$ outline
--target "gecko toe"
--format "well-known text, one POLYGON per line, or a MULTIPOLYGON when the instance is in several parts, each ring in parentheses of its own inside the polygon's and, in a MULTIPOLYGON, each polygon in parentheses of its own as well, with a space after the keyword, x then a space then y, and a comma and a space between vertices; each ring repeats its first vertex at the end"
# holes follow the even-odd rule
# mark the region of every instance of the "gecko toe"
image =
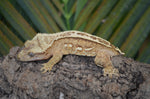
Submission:
POLYGON ((119 76, 119 71, 116 69, 112 67, 107 67, 103 69, 104 75, 104 76, 108 75, 111 79, 112 77, 112 75, 119 76))
POLYGON ((43 66, 40 70, 43 72, 41 73, 46 73, 47 71, 43 66))
POLYGON ((44 72, 41 73, 44 73, 48 71, 50 72, 52 68, 53 67, 46 64, 43 64, 44 68, 43 66, 40 70, 44 72))
MULTIPOLYGON (((42 67, 40 70, 43 72, 41 73, 46 73, 48 70, 47 66, 42 67)), ((44 65, 44 64, 43 63, 43 65, 44 65)))

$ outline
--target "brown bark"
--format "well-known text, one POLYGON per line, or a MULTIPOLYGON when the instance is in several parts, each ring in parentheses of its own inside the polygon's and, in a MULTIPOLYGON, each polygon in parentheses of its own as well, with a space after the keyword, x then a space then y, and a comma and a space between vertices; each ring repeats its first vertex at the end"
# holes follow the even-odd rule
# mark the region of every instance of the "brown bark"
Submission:
POLYGON ((118 77, 113 76, 111 79, 107 76, 103 76, 103 68, 96 66, 94 62, 94 57, 89 57, 73 55, 68 55, 64 56, 62 60, 54 66, 51 72, 41 73, 40 69, 42 66, 47 60, 31 62, 21 62, 16 59, 16 55, 19 47, 15 47, 10 50, 10 53, 6 57, 0 58, 0 98, 3 99, 35 99, 33 98, 40 99, 150 99, 150 65, 137 62, 129 58, 122 56, 116 56, 112 58, 113 65, 118 68, 120 76, 118 77))

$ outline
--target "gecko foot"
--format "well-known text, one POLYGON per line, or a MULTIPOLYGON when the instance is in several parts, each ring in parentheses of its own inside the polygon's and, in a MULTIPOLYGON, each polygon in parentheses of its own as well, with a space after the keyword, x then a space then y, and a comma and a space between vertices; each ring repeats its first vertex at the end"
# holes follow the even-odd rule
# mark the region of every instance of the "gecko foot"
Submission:
POLYGON ((104 74, 105 77, 108 73, 108 75, 111 79, 112 77, 112 75, 119 76, 119 72, 118 69, 116 69, 111 66, 107 67, 106 66, 103 70, 104 74))
POLYGON ((43 63, 44 68, 43 66, 40 70, 44 72, 41 73, 44 73, 48 71, 51 71, 52 67, 52 66, 49 65, 45 63, 44 65, 43 63))

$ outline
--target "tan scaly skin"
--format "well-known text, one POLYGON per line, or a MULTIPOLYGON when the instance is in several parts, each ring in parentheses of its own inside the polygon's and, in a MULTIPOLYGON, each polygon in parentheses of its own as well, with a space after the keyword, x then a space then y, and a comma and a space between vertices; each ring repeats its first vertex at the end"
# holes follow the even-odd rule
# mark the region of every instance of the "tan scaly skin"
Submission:
POLYGON ((117 48, 111 44, 107 41, 99 37, 91 35, 90 34, 78 31, 66 31, 62 32, 53 34, 42 34, 38 33, 32 40, 28 41, 25 42, 25 44, 24 48, 20 51, 18 55, 18 59, 22 61, 31 61, 48 59, 48 58, 52 57, 47 63, 43 64, 45 66, 40 69, 44 72, 51 71, 52 67, 61 60, 63 55, 73 54, 77 55, 88 56, 95 56, 95 64, 99 66, 103 66, 104 68, 104 74, 106 77, 107 73, 109 77, 113 77, 111 76, 114 75, 118 76, 119 74, 118 70, 113 67, 111 60, 110 60, 112 56, 118 55, 122 55, 125 53, 123 53, 117 48))

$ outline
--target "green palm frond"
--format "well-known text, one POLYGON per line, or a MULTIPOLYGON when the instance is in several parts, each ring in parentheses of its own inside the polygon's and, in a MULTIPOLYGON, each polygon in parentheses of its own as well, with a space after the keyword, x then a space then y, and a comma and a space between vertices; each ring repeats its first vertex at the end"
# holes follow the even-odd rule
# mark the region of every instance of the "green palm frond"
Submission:
POLYGON ((150 30, 150 5, 149 7, 142 17, 132 30, 128 37, 121 47, 122 50, 126 52, 126 55, 131 57, 135 56, 135 55, 142 44, 148 35, 150 30))
POLYGON ((98 5, 101 0, 89 0, 88 5, 87 3, 87 7, 86 5, 82 10, 84 11, 81 11, 77 18, 77 20, 75 20, 74 28, 72 29, 78 30, 82 30, 82 28, 80 28, 84 26, 84 24, 86 24, 89 17, 93 10, 94 10, 95 6, 97 6, 97 3, 98 5))
POLYGON ((0 51, 0 55, 4 55, 8 53, 9 49, 13 46, 21 46, 25 40, 30 39, 38 32, 45 33, 43 32, 51 33, 55 33, 60 31, 71 30, 79 30, 83 31, 99 36, 108 40, 115 45, 121 48, 126 55, 133 58, 137 58, 137 60, 145 62, 150 63, 150 44, 146 42, 149 41, 150 33, 150 0, 1 0, 0 5, 0 45, 1 46, 0 51), (145 43, 148 45, 142 50, 140 50, 145 43))
POLYGON ((97 33, 97 35, 103 37, 101 38, 109 39, 112 34, 114 30, 120 22, 124 16, 126 16, 127 13, 131 7, 132 7, 136 0, 120 0, 118 3, 108 16, 105 20, 107 21, 103 24, 102 25, 99 29, 97 33))
POLYGON ((11 25, 17 32, 18 34, 19 32, 19 35, 23 37, 25 40, 30 39, 35 35, 35 32, 33 28, 29 26, 31 25, 29 24, 28 24, 26 20, 21 16, 9 1, 5 0, 1 0, 0 5, 0 10, 2 14, 11 25))
POLYGON ((7 54, 9 51, 9 49, 12 45, 13 47, 13 45, 9 39, 4 35, 2 31, 0 31, 0 52, 3 54, 7 54))
POLYGON ((93 32, 97 30, 95 29, 97 29, 99 25, 101 25, 103 20, 105 20, 105 19, 109 13, 110 13, 112 9, 115 5, 117 2, 117 0, 111 0, 107 1, 109 0, 104 0, 98 7, 96 10, 97 11, 94 11, 90 18, 90 20, 88 20, 88 22, 84 30, 85 31, 90 32, 88 33, 93 33, 93 32))
POLYGON ((125 18, 117 28, 114 33, 111 37, 110 42, 111 42, 115 45, 120 47, 123 42, 124 42, 126 38, 130 33, 132 29, 135 25, 136 23, 140 18, 148 7, 150 2, 149 0, 145 1, 147 0, 143 1, 144 0, 138 0, 131 10, 129 12, 125 18))
MULTIPOLYGON (((47 10, 49 14, 53 17, 53 21, 54 19, 56 24, 57 23, 58 26, 63 30, 67 30, 66 26, 61 17, 61 14, 63 13, 59 13, 54 6, 49 0, 40 0, 43 5, 47 10)), ((18 0, 18 1, 19 1, 20 0, 18 0)))
POLYGON ((137 60, 142 62, 149 63, 150 65, 150 40, 148 44, 146 44, 146 46, 141 52, 137 59, 137 60))
POLYGON ((6 38, 8 38, 10 40, 13 45, 18 45, 19 46, 23 45, 23 42, 10 30, 4 23, 0 21, 0 26, 1 34, 2 32, 4 36, 5 34, 6 38))

